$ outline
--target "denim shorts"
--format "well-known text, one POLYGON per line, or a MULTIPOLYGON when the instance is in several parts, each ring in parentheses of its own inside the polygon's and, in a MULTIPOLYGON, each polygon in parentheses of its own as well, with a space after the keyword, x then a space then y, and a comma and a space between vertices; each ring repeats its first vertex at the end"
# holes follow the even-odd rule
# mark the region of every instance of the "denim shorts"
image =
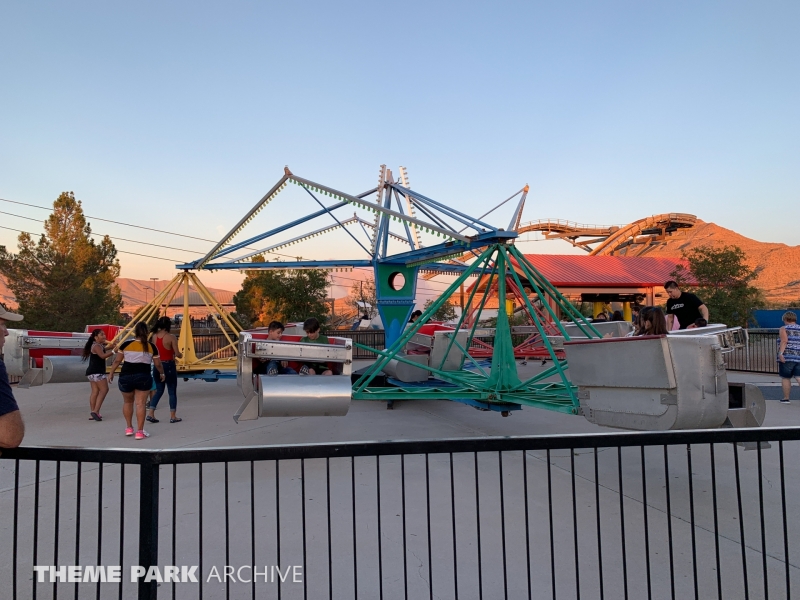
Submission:
POLYGON ((786 362, 781 363, 779 360, 778 364, 779 372, 779 376, 784 379, 790 379, 794 377, 800 378, 800 362, 786 360, 786 362))
POLYGON ((124 375, 120 375, 118 382, 118 388, 123 393, 130 393, 134 391, 150 391, 153 384, 153 378, 149 371, 144 373, 137 373, 124 375))

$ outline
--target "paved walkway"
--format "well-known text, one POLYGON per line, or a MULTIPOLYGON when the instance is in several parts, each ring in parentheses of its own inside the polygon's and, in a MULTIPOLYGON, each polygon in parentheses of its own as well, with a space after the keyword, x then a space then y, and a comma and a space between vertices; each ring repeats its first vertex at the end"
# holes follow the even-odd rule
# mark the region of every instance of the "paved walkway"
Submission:
MULTIPOLYGON (((536 435, 612 431, 588 422, 582 417, 529 408, 514 412, 505 419, 495 412, 484 412, 456 402, 440 401, 418 401, 396 402, 394 410, 388 410, 383 402, 353 402, 347 417, 264 418, 236 423, 231 418, 243 399, 233 380, 210 383, 197 381, 178 382, 178 415, 184 419, 182 423, 170 424, 167 401, 157 412, 158 424, 146 424, 151 437, 143 442, 124 437, 121 394, 114 384, 102 408, 103 422, 89 421, 88 416, 88 383, 56 384, 14 391, 26 423, 25 445, 55 445, 97 447, 145 447, 154 448, 199 447, 375 440, 421 439, 502 435, 536 435)), ((765 426, 800 425, 800 405, 784 406, 769 401, 765 426)), ((778 377, 744 373, 729 373, 732 382, 751 382, 761 386, 766 396, 770 396, 770 386, 780 382, 778 377)), ((792 398, 800 392, 795 385, 792 398)))

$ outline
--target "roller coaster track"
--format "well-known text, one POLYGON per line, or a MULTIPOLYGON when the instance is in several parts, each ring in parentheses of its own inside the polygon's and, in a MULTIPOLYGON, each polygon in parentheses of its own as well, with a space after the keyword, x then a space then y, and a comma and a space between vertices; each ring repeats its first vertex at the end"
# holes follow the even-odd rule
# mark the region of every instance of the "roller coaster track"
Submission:
MULTIPOLYGON (((606 225, 584 224, 562 219, 542 219, 525 223, 518 226, 517 231, 520 235, 531 232, 538 232, 544 234, 545 239, 562 239, 594 256, 623 254, 627 256, 643 256, 665 241, 667 237, 680 230, 690 229, 696 222, 696 215, 681 213, 665 213, 644 218, 625 225, 606 225)), ((464 261, 474 257, 472 253, 467 253, 455 260, 464 261)), ((435 271, 424 274, 425 280, 435 276, 435 271)))
POLYGON ((585 250, 591 255, 613 255, 624 251, 625 255, 642 256, 664 241, 666 237, 679 230, 693 227, 696 222, 695 215, 680 213, 665 213, 644 218, 622 226, 609 226, 584 224, 558 219, 544 219, 523 224, 516 230, 520 234, 531 232, 542 232, 546 239, 563 239, 585 250))

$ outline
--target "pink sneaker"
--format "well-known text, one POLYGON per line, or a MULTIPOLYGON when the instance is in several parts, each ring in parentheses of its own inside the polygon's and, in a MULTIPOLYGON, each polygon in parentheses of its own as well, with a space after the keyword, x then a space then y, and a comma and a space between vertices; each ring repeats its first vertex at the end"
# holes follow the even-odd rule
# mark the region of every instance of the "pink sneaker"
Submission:
POLYGON ((130 436, 134 434, 134 430, 133 427, 127 427, 125 431, 125 435, 128 436, 130 436))
POLYGON ((141 440, 146 438, 150 436, 150 434, 144 430, 140 430, 135 433, 135 439, 137 440, 141 440))

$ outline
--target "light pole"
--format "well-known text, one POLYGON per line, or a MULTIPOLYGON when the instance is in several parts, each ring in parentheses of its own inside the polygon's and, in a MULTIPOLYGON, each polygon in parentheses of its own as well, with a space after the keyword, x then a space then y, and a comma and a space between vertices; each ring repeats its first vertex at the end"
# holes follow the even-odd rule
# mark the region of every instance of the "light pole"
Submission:
POLYGON ((159 280, 159 278, 155 277, 157 278, 148 278, 153 282, 151 288, 153 292, 154 296, 154 300, 155 299, 156 291, 155 286, 155 282, 159 280))

